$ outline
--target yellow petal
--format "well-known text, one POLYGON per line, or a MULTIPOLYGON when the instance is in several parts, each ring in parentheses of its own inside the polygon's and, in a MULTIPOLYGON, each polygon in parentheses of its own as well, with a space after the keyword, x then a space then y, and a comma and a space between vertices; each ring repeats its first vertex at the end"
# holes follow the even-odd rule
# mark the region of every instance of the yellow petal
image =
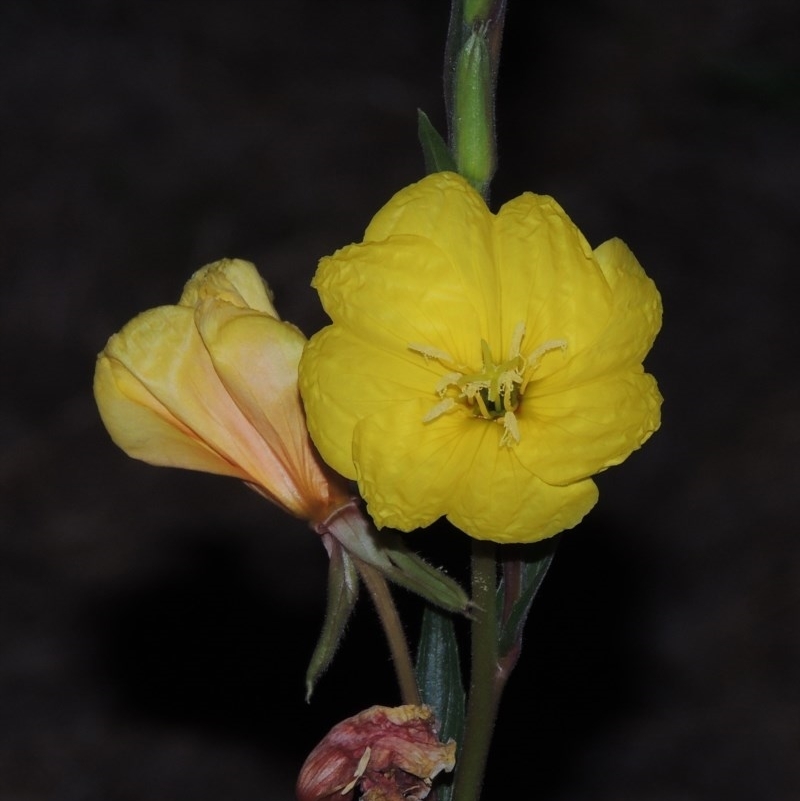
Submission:
POLYGON ((388 526, 404 531, 427 526, 443 515, 471 537, 499 542, 532 542, 575 526, 597 501, 597 489, 592 481, 581 481, 566 487, 552 487, 539 480, 521 465, 511 449, 498 447, 498 426, 494 422, 479 420, 456 411, 428 424, 420 424, 419 416, 424 407, 421 403, 408 402, 360 421, 354 432, 353 450, 358 471, 359 488, 377 525, 388 526))
MULTIPOLYGON (((502 357, 508 352, 510 338, 517 322, 524 322, 526 330, 521 352, 530 353, 546 341, 566 340, 566 356, 577 353, 594 343, 605 328, 611 312, 611 292, 586 240, 557 203, 550 197, 526 193, 502 206, 495 221, 496 247, 496 268, 502 288, 501 304, 497 312, 506 322, 502 329, 502 357)), ((539 379, 552 368, 552 360, 536 374, 539 379)))
POLYGON ((193 307, 204 299, 215 299, 227 302, 241 308, 248 308, 265 313, 277 319, 278 315, 272 303, 272 295, 266 283, 252 263, 238 259, 223 259, 205 266, 196 272, 185 285, 179 305, 193 307))
POLYGON ((518 413, 521 440, 515 451, 518 458, 532 473, 551 484, 564 484, 580 480, 621 462, 659 427, 661 398, 653 377, 639 369, 604 377, 589 383, 563 389, 552 394, 538 395, 535 387, 528 390, 518 413))
MULTIPOLYGON (((338 326, 330 326, 314 336, 307 345, 300 363, 300 387, 307 414, 309 431, 324 460, 342 475, 354 479, 356 474, 352 451, 353 432, 358 421, 403 402, 428 397, 428 410, 437 400, 433 390, 441 374, 441 368, 409 350, 391 351, 378 347, 338 326)), ((418 423, 425 413, 420 412, 418 423)))
POLYGON ((412 343, 432 347, 449 354, 458 361, 480 367, 480 340, 488 336, 490 321, 486 303, 477 285, 470 283, 462 268, 429 240, 421 237, 395 236, 388 240, 349 246, 322 260, 313 283, 319 294, 324 308, 335 324, 341 325, 368 342, 401 353, 412 343))
POLYGON ((612 313, 602 333, 594 344, 584 350, 576 350, 562 369, 547 379, 546 390, 554 392, 560 388, 586 382, 603 375, 639 365, 649 351, 661 326, 662 312, 661 298, 653 282, 645 273, 628 247, 620 239, 611 239, 595 249, 595 258, 612 291, 612 313))
POLYGON ((111 339, 98 359, 95 378, 95 395, 101 416, 114 442, 133 457, 158 465, 174 466, 246 478, 248 474, 238 461, 231 457, 226 426, 236 433, 244 421, 217 377, 195 328, 193 310, 170 306, 153 309, 136 317, 111 339))
POLYGON ((359 488, 368 505, 368 510, 379 527, 388 526, 405 531, 428 525, 449 511, 452 498, 465 472, 474 461, 481 446, 483 427, 459 411, 444 415, 430 425, 421 422, 427 410, 426 402, 417 400, 393 405, 360 421, 353 435, 353 453, 358 475, 359 488))
MULTIPOLYGON (((475 293, 482 299, 478 309, 479 319, 483 325, 485 309, 497 308, 500 296, 500 288, 493 270, 488 268, 496 259, 493 227, 494 219, 481 196, 460 175, 445 172, 432 174, 398 192, 375 216, 365 232, 364 242, 376 242, 399 236, 413 236, 425 239, 444 254, 458 271, 462 284, 454 299, 462 292, 475 293)), ((489 330, 484 333, 494 340, 497 331, 489 330)))
POLYGON ((531 474, 517 459, 513 449, 494 447, 483 450, 481 460, 473 464, 458 486, 458 493, 453 499, 447 517, 455 525, 473 538, 489 540, 501 543, 532 542, 546 538, 577 525, 597 502, 598 492, 593 480, 584 480, 563 487, 548 485, 531 474))
POLYGON ((144 385, 119 361, 102 353, 98 358, 94 379, 94 394, 102 420, 115 443, 131 456, 155 465, 186 468, 249 480, 247 474, 212 450, 150 393, 144 385))
POLYGON ((297 384, 298 364, 306 339, 294 326, 260 313, 244 310, 225 303, 206 301, 198 306, 196 317, 198 329, 206 346, 216 373, 244 417, 263 440, 250 455, 252 479, 298 516, 314 520, 320 520, 335 498, 344 503, 345 492, 337 493, 338 483, 330 484, 328 471, 322 467, 308 437, 297 384))

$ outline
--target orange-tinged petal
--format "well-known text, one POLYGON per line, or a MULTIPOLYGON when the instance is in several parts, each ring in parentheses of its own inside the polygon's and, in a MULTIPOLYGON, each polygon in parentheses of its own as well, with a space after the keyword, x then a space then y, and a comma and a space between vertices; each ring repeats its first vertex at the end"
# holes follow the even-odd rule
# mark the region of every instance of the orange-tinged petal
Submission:
POLYGON ((114 442, 131 456, 155 465, 184 468, 248 479, 246 473, 214 451, 187 426, 170 412, 122 362, 103 353, 98 357, 94 381, 94 393, 101 417, 114 442))
MULTIPOLYGON (((188 308, 168 306, 141 313, 110 339, 101 357, 128 371, 181 425, 182 429, 203 442, 224 460, 249 472, 237 453, 239 443, 254 439, 255 433, 239 411, 217 377, 210 359, 194 325, 194 311, 188 308)), ((170 463, 171 456, 159 453, 159 442, 150 440, 148 449, 138 457, 157 464, 170 463)), ((122 430, 110 431, 115 441, 123 436, 122 430)), ((102 413, 106 398, 102 395, 97 398, 102 413)))
POLYGON ((348 497, 339 483, 331 480, 330 471, 322 466, 309 440, 297 384, 298 363, 306 340, 302 333, 293 326, 264 314, 238 308, 229 304, 207 300, 199 305, 196 314, 197 327, 218 377, 243 416, 263 440, 262 446, 251 453, 256 460, 252 467, 255 483, 268 488, 297 515, 309 519, 319 520, 325 517, 333 505, 344 503, 348 497))

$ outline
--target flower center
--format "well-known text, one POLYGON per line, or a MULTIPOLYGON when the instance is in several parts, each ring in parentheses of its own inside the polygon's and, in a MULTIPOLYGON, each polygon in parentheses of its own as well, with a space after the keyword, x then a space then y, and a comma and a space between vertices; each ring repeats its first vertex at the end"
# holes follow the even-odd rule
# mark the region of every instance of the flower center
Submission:
POLYGON ((499 445, 516 445, 520 440, 519 426, 515 413, 521 404, 524 392, 543 355, 551 350, 566 349, 566 339, 547 340, 526 357, 520 351, 525 331, 524 323, 519 322, 513 332, 508 358, 501 362, 494 362, 490 346, 485 340, 481 339, 482 368, 476 372, 457 363, 445 352, 425 345, 409 344, 409 349, 429 359, 434 359, 448 370, 436 385, 435 391, 440 399, 423 417, 423 423, 431 422, 459 405, 466 405, 477 418, 502 424, 504 430, 499 445))

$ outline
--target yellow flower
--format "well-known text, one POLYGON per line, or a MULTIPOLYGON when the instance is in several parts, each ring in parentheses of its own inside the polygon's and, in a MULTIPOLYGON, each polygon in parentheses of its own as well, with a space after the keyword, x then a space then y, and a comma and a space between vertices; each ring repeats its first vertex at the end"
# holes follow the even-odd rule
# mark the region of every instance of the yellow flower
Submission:
POLYGON ((661 301, 656 289, 625 244, 614 238, 593 250, 553 198, 526 193, 506 204, 494 215, 468 183, 455 174, 438 173, 400 191, 373 219, 361 243, 347 246, 321 262, 313 283, 333 324, 311 338, 300 363, 300 384, 312 437, 326 462, 343 475, 356 479, 376 524, 408 531, 444 516, 472 537, 503 542, 528 542, 548 537, 577 524, 598 500, 592 475, 622 461, 659 427, 661 398, 653 377, 643 371, 642 362, 661 325, 661 301))
POLYGON ((237 477, 294 515, 318 523, 349 499, 344 483, 322 464, 309 439, 297 384, 298 364, 306 339, 296 327, 280 320, 271 302, 269 290, 251 263, 238 260, 222 260, 198 270, 186 285, 178 305, 155 308, 140 314, 110 339, 97 361, 93 390, 101 416, 114 442, 130 456, 157 465, 172 466, 237 477))

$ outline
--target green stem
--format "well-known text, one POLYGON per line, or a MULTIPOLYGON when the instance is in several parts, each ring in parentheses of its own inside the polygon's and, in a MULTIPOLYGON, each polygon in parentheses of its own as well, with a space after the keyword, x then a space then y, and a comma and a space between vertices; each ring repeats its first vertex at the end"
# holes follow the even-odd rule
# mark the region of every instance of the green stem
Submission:
POLYGON ((497 568, 494 543, 474 540, 472 556, 472 599, 476 609, 472 625, 470 692, 468 701, 464 741, 458 760, 454 784, 453 801, 479 801, 500 695, 497 679, 498 667, 496 598, 497 568))
POLYGON ((416 681, 415 673, 403 627, 386 581, 380 572, 361 560, 354 559, 358 571, 371 597, 377 612, 388 643, 394 665, 403 703, 408 704, 420 705, 422 701, 416 681))

